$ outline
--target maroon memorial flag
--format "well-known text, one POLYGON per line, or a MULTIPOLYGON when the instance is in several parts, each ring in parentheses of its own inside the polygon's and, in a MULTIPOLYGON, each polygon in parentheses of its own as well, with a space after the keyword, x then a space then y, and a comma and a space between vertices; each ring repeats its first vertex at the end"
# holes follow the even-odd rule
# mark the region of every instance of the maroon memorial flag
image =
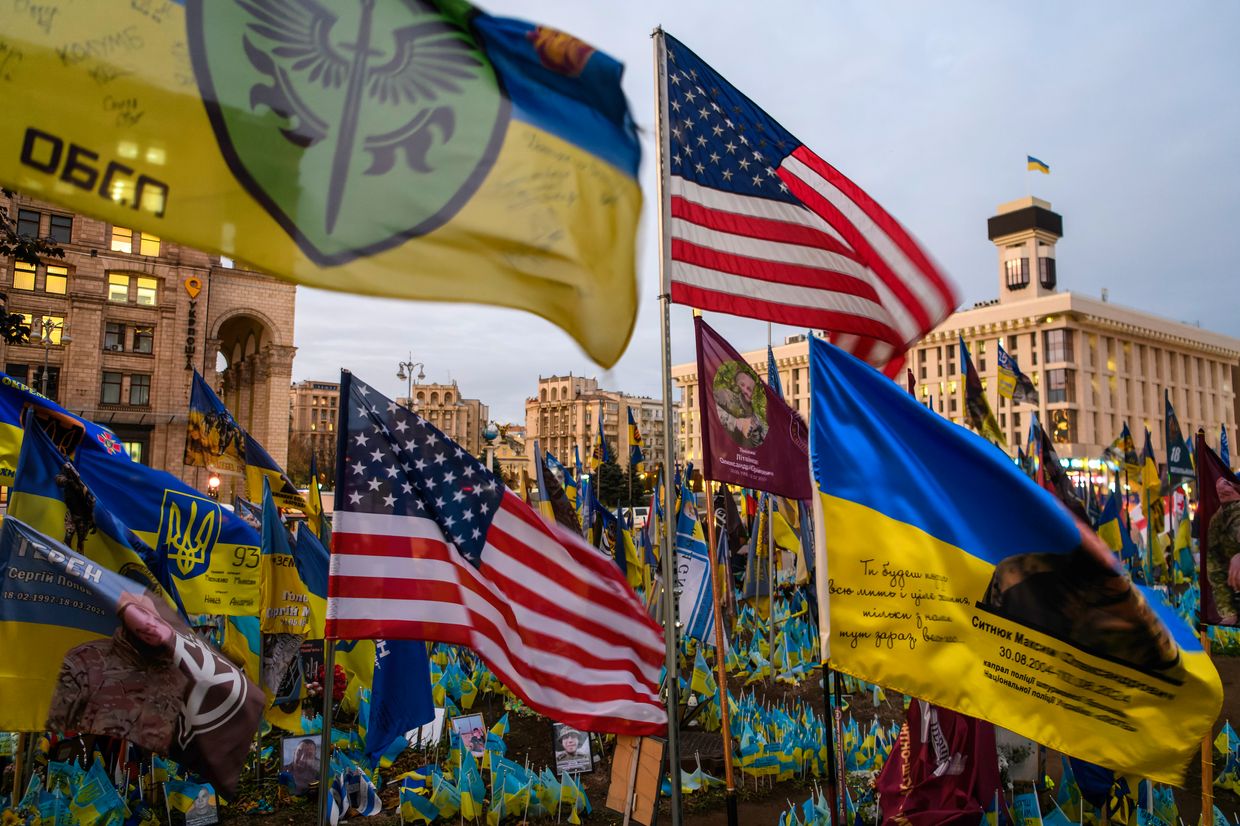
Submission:
POLYGON ((1236 579, 1229 576, 1232 557, 1240 554, 1240 480, 1231 472, 1207 443, 1203 432, 1199 431, 1196 437, 1196 470, 1198 501, 1196 514, 1199 549, 1200 603, 1200 623, 1208 625, 1240 625, 1240 590, 1232 586, 1236 579))
POLYGON ((905 826, 974 826, 994 799, 1000 780, 993 724, 915 700, 909 706, 904 725, 888 759, 876 780, 883 822, 905 826))
POLYGON ((809 500, 812 490, 808 467, 808 436, 805 421, 761 379, 755 369, 699 316, 695 318, 701 424, 703 474, 707 479, 728 482, 794 499, 809 500))

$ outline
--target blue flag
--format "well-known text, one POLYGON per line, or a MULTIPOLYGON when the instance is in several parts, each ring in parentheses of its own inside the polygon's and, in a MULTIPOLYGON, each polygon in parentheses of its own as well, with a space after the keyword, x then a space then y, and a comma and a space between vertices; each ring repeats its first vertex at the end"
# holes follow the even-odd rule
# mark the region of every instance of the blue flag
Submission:
POLYGON ((375 643, 375 663, 370 710, 366 739, 366 754, 372 765, 376 764, 381 756, 396 739, 434 719, 434 705, 432 700, 429 662, 425 642, 418 640, 382 640, 375 643))
POLYGON ((1225 423, 1221 425, 1220 440, 1220 445, 1219 456, 1226 467, 1231 468, 1230 459, 1229 442, 1225 423))

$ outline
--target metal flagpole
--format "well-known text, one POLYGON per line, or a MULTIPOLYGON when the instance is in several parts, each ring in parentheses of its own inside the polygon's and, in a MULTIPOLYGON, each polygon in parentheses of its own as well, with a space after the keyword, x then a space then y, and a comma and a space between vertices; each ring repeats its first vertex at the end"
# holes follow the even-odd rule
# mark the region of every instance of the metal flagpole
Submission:
MULTIPOLYGON (((770 662, 772 685, 775 677, 775 623, 776 603, 775 570, 776 572, 773 514, 773 494, 767 493, 767 518, 768 586, 769 599, 768 624, 768 658, 770 662)), ((768 349, 769 354, 772 341, 772 324, 767 322, 768 349)))
POLYGON ((726 807, 729 826, 738 826, 737 800, 735 791, 730 728, 730 712, 728 703, 723 606, 721 595, 726 582, 730 584, 730 569, 727 563, 720 565, 715 557, 719 532, 722 526, 718 524, 720 515, 714 505, 714 488, 712 479, 705 479, 705 486, 710 515, 707 522, 709 555, 711 559, 713 608, 714 612, 717 680, 720 696, 721 722, 721 734, 723 746, 726 790, 726 807))
POLYGON ((656 139, 658 148, 657 207, 659 221, 660 315, 662 350, 664 466, 669 474, 664 494, 665 512, 662 564, 664 585, 668 734, 667 744, 671 791, 671 826, 680 826, 682 818, 680 748, 678 725, 679 679, 676 602, 675 597, 675 492, 669 472, 675 467, 674 436, 672 423, 672 396, 670 326, 670 193, 666 184, 670 151, 668 124, 666 45, 661 27, 657 27, 652 34, 654 45, 656 117, 656 139))

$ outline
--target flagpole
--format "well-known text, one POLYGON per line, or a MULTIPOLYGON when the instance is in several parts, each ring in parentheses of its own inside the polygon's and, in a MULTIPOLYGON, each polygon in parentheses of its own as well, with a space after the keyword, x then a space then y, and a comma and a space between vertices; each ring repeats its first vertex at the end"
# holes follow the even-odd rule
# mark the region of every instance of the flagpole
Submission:
MULTIPOLYGON (((1213 807, 1213 766, 1211 733, 1208 729, 1202 739, 1201 750, 1202 813, 1201 817, 1203 824, 1206 817, 1212 817, 1213 807)), ((1199 635, 1202 648, 1208 658, 1210 655, 1211 645, 1207 627, 1203 622, 1199 627, 1199 635)))
MULTIPOLYGON (((672 395, 670 327, 670 193, 666 183, 669 146, 666 61, 666 47, 662 28, 658 26, 652 34, 654 45, 657 156, 659 173, 656 179, 659 226, 660 318, 662 352, 664 465, 669 470, 675 466, 674 435, 672 424, 672 395)), ((671 791, 670 809, 672 826, 680 826, 682 818, 680 748, 678 725, 679 687, 675 590, 674 538, 676 517, 673 485, 669 479, 664 491, 665 511, 662 563, 664 586, 668 735, 668 757, 671 791)))
POLYGON ((728 569, 726 564, 720 565, 716 558, 718 526, 717 512, 714 506, 714 490, 713 481, 707 477, 705 483, 707 500, 711 515, 707 521, 709 554, 711 558, 713 607, 715 613, 714 618, 717 680, 720 697, 721 719, 721 735, 723 744, 726 790, 726 807, 729 826, 738 826, 737 801, 734 782, 725 654, 725 638, 723 628, 722 591, 728 569))

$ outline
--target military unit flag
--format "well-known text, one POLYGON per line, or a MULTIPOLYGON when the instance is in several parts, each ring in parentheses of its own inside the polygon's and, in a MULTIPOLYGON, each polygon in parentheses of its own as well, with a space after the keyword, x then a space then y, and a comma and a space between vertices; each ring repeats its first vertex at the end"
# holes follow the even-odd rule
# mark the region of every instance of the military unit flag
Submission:
POLYGON ((705 478, 770 492, 793 499, 808 499, 811 491, 808 470, 808 440, 805 422, 716 331, 699 316, 694 318, 697 346, 703 470, 705 478))
POLYGON ((342 375, 340 445, 327 630, 328 638, 420 639, 469 646, 513 692, 535 711, 583 730, 647 735, 664 729, 668 719, 657 694, 664 649, 661 634, 615 564, 576 535, 544 521, 477 460, 418 415, 402 408, 347 372, 342 375))
POLYGON ((642 473, 645 459, 643 449, 643 442, 642 435, 633 415, 633 410, 630 406, 627 411, 628 417, 628 437, 630 448, 629 464, 631 473, 642 473))
POLYGON ((669 155, 662 163, 670 196, 671 301, 704 309, 831 332, 836 343, 876 366, 903 364, 903 352, 956 309, 956 289, 904 227, 861 188, 812 151, 683 44, 664 33, 659 70, 665 79, 669 155))
POLYGON ((968 349, 962 336, 959 340, 961 370, 964 375, 965 407, 970 426, 979 434, 1003 450, 1007 450, 1007 439, 999 425, 990 406, 979 376, 974 366, 968 349))
POLYGON ((22 114, 0 133, 0 183, 98 218, 248 262, 263 271, 318 288, 403 298, 500 304, 538 314, 565 329, 597 363, 610 367, 625 349, 636 318, 635 234, 641 206, 638 134, 621 87, 622 65, 610 56, 556 28, 492 16, 464 2, 334 4, 277 0, 191 1, 150 9, 136 4, 97 1, 45 28, 38 14, 6 20, 5 40, 23 56, 21 76, 6 103, 22 114), (68 43, 92 43, 102 31, 119 32, 102 69, 94 59, 60 59, 68 43), (120 114, 98 104, 97 84, 106 83, 110 101, 141 101, 120 114))
POLYGON ((1180 428, 1176 414, 1170 400, 1169 392, 1165 389, 1164 394, 1165 418, 1165 446, 1167 454, 1167 470, 1170 486, 1174 488, 1185 482, 1194 481, 1195 471, 1191 452, 1180 428))

